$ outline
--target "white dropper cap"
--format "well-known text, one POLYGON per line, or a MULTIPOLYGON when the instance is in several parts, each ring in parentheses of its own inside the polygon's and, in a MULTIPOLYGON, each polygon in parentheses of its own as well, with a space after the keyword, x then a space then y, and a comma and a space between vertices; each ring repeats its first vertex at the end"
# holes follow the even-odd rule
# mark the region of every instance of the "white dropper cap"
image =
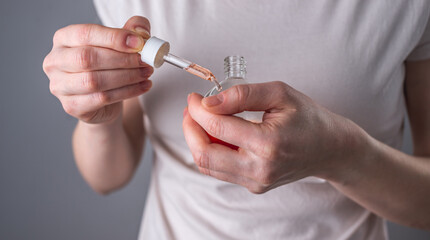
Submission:
POLYGON ((155 68, 159 68, 164 62, 164 56, 168 55, 168 54, 170 50, 170 44, 167 42, 156 37, 150 37, 146 42, 141 52, 140 51, 141 56, 141 60, 155 68))
POLYGON ((169 53, 170 48, 170 44, 163 40, 156 37, 152 37, 147 40, 141 52, 140 51, 142 61, 152 66, 152 67, 159 68, 165 61, 177 67, 184 69, 188 68, 192 63, 192 62, 169 53))

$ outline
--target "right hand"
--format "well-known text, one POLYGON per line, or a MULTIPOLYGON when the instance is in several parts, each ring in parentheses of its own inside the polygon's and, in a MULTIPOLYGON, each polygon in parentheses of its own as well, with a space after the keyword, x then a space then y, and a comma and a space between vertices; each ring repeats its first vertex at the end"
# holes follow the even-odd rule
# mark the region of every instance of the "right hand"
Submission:
POLYGON ((139 51, 143 48, 144 40, 149 38, 150 24, 146 18, 136 16, 129 19, 122 29, 117 29, 91 24, 70 25, 57 31, 54 36, 52 51, 44 58, 43 69, 50 80, 50 92, 60 100, 65 111, 80 120, 89 123, 96 123, 111 122, 121 116, 123 100, 143 94, 151 88, 152 82, 148 79, 153 72, 153 68, 141 61, 139 51))

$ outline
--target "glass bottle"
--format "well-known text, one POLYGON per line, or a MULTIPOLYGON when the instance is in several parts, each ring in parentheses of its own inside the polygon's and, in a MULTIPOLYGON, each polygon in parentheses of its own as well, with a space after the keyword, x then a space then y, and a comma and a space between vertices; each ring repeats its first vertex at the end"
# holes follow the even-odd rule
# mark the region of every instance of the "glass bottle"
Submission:
MULTIPOLYGON (((213 96, 234 86, 244 84, 249 84, 246 80, 246 62, 243 56, 227 56, 224 60, 224 69, 225 79, 219 83, 223 89, 220 92, 215 86, 203 96, 205 97, 213 96)), ((246 120, 257 123, 261 122, 264 112, 259 112, 245 111, 240 113, 234 114, 234 116, 240 117, 246 120)), ((210 139, 214 143, 219 143, 227 146, 233 149, 238 149, 238 147, 222 141, 213 137, 208 134, 210 139)))

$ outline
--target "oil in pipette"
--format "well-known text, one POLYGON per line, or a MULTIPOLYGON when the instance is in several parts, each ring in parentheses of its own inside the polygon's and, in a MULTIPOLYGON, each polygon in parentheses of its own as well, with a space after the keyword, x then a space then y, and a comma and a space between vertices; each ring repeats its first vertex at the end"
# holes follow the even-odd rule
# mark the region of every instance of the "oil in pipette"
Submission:
POLYGON ((222 88, 220 84, 215 77, 211 71, 203 67, 183 58, 174 55, 169 53, 170 49, 170 44, 163 40, 156 37, 150 37, 145 43, 144 47, 140 53, 142 61, 156 68, 160 67, 164 62, 166 62, 184 70, 203 79, 210 81, 215 84, 216 90, 219 92, 222 88))
POLYGON ((194 63, 192 63, 186 68, 184 70, 203 79, 208 80, 214 83, 218 92, 222 90, 222 87, 217 80, 211 71, 201 66, 194 63))

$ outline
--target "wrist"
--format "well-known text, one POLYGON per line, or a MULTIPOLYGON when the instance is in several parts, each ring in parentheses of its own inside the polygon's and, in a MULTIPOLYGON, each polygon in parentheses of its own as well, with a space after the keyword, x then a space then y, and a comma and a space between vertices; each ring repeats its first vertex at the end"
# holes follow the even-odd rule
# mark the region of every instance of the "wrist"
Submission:
POLYGON ((327 161, 328 163, 324 171, 320 173, 318 177, 328 180, 328 181, 344 185, 348 185, 358 180, 362 177, 362 170, 367 168, 366 166, 368 162, 372 161, 375 155, 374 147, 375 145, 375 141, 371 136, 355 123, 348 119, 343 119, 344 123, 344 128, 338 140, 334 151, 336 152, 335 157, 327 161))
POLYGON ((114 133, 122 129, 122 115, 120 114, 119 116, 111 120, 99 123, 88 123, 84 121, 80 120, 79 121, 77 125, 77 128, 85 129, 86 132, 93 133, 114 133))

